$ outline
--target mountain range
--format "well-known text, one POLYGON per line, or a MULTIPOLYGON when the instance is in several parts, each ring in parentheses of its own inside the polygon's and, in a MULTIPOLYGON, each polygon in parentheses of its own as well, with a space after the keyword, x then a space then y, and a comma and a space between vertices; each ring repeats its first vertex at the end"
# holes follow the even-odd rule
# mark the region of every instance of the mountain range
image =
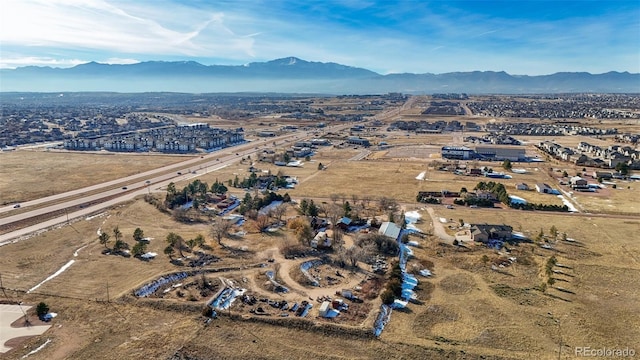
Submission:
POLYGON ((626 72, 609 72, 601 74, 592 74, 584 72, 565 72, 539 76, 511 75, 505 72, 483 71, 445 73, 441 74, 417 74, 409 73, 384 75, 365 69, 333 63, 312 62, 293 57, 288 57, 265 62, 256 62, 243 65, 205 65, 192 61, 178 61, 174 62, 154 61, 123 65, 111 65, 92 62, 68 68, 59 68, 31 66, 0 70, 0 92, 112 91, 119 92, 155 92, 159 91, 197 93, 228 92, 262 92, 340 94, 376 94, 394 92, 413 94, 452 93, 487 94, 568 93, 584 92, 605 93, 640 93, 640 75, 626 72))

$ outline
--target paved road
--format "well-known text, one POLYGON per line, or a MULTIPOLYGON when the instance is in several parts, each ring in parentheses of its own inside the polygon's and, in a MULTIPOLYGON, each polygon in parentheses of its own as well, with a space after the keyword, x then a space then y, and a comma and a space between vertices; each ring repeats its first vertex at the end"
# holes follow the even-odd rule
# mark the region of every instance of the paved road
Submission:
MULTIPOLYGON (((4 245, 25 236, 66 222, 73 219, 90 215, 116 204, 136 197, 152 190, 166 187, 168 183, 191 179, 209 171, 215 171, 223 167, 231 165, 240 158, 257 152, 262 149, 258 146, 274 142, 282 144, 312 137, 314 130, 294 133, 268 139, 262 141, 258 140, 232 148, 227 148, 178 163, 156 169, 91 186, 22 203, 20 207, 22 209, 44 204, 41 208, 28 211, 21 211, 13 216, 8 212, 18 210, 11 205, 0 208, 0 215, 6 215, 0 219, 0 226, 7 225, 41 215, 66 209, 67 214, 43 222, 1 235, 0 236, 0 246, 4 245), (83 204, 94 201, 99 203, 83 208, 79 207, 83 204), (237 151, 234 155, 220 156, 230 151, 237 151), (81 196, 89 192, 96 192, 91 195, 81 196), (117 187, 125 184, 126 189, 117 187), (101 202, 104 198, 111 199, 101 202), (47 206, 50 201, 54 204, 47 206)), ((375 120, 398 116, 399 112, 412 106, 416 98, 410 97, 401 108, 390 109, 375 116, 375 120)), ((350 123, 328 127, 325 131, 339 132, 351 127, 350 123)))
MULTIPOLYGON (((234 163, 240 158, 263 150, 260 146, 274 142, 282 144, 299 140, 309 138, 313 131, 294 133, 262 141, 258 140, 232 148, 226 148, 219 151, 153 170, 138 174, 83 188, 27 202, 21 204, 21 209, 49 202, 57 202, 51 205, 0 218, 0 226, 10 224, 44 214, 69 209, 67 214, 30 226, 4 234, 0 235, 0 246, 7 244, 26 235, 64 223, 71 219, 87 216, 119 203, 154 190, 166 187, 169 183, 192 179, 205 173, 218 170, 234 163), (79 205, 110 197, 109 200, 83 208, 79 205), (91 191, 97 191, 97 193, 83 197, 81 195, 91 191), (220 156, 221 154, 235 151, 235 155, 220 156), (126 189, 112 187, 121 185, 126 182, 126 189), (77 198, 64 201, 72 196, 77 198)), ((351 124, 332 126, 329 131, 340 131, 348 128, 351 124)), ((0 208, 0 213, 16 210, 11 206, 0 208)))

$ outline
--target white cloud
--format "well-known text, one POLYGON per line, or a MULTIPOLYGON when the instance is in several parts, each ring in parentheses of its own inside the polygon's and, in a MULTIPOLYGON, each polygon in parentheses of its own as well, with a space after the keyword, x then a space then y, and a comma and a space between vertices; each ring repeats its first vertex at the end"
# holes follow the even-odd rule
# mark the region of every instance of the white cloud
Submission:
POLYGON ((56 59, 48 57, 37 57, 29 56, 27 57, 18 57, 8 58, 4 57, 0 58, 0 68, 7 69, 13 69, 18 67, 29 66, 40 66, 63 67, 70 67, 81 64, 90 62, 86 60, 74 59, 56 59))
POLYGON ((161 24, 164 20, 172 17, 171 7, 167 7, 164 13, 153 13, 158 18, 152 18, 130 12, 123 7, 100 0, 62 0, 40 1, 4 0, 0 17, 0 41, 4 44, 16 46, 41 47, 54 47, 62 49, 82 49, 131 54, 206 56, 227 56, 252 55, 253 38, 237 35, 224 24, 224 14, 220 12, 203 12, 195 10, 178 12, 184 19, 172 19, 172 22, 180 22, 191 25, 191 29, 175 30, 161 24))

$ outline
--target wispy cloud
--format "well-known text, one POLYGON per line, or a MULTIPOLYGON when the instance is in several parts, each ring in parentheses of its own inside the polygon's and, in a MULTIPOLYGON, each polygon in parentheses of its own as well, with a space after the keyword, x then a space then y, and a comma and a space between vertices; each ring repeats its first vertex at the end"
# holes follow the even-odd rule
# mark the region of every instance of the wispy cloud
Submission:
POLYGON ((161 21, 172 16, 170 7, 156 19, 130 13, 125 7, 100 0, 67 0, 37 1, 5 0, 1 14, 2 28, 0 39, 4 44, 15 45, 26 45, 31 47, 52 46, 63 48, 98 49, 105 51, 134 54, 138 53, 162 55, 181 54, 188 56, 210 56, 216 54, 230 55, 251 54, 252 39, 237 35, 224 24, 224 13, 212 11, 206 13, 206 18, 194 9, 183 19, 184 23, 194 24, 192 29, 179 31, 162 25, 161 21))
POLYGON ((7 69, 13 69, 18 67, 29 66, 40 66, 63 67, 69 67, 89 62, 87 60, 73 59, 64 59, 45 57, 6 57, 2 56, 4 57, 0 57, 0 68, 7 69))
POLYGON ((197 1, 159 0, 134 2, 123 0, 2 0, 0 15, 0 41, 3 47, 2 63, 19 63, 7 60, 7 49, 11 49, 13 59, 48 59, 58 61, 60 66, 71 65, 70 59, 102 60, 112 58, 146 60, 176 60, 188 58, 207 63, 244 63, 294 55, 312 61, 330 61, 368 68, 378 72, 436 72, 479 70, 502 70, 518 74, 548 73, 567 70, 601 72, 612 70, 640 71, 640 6, 637 1, 585 2, 579 7, 563 2, 519 1, 515 2, 439 1, 431 2, 380 0, 239 1, 235 0, 197 1))

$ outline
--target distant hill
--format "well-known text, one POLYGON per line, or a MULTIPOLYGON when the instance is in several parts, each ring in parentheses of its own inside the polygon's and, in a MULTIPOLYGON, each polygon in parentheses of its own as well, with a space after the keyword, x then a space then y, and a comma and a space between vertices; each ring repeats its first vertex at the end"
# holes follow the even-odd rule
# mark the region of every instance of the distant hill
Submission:
POLYGON ((583 72, 565 73, 538 76, 512 75, 505 72, 482 71, 435 74, 414 74, 410 73, 382 75, 366 69, 333 63, 311 62, 294 57, 289 57, 265 62, 256 62, 238 66, 224 65, 205 65, 192 61, 179 61, 175 62, 153 61, 124 65, 111 65, 92 62, 69 68, 58 68, 30 66, 14 69, 0 69, 0 91, 7 92, 14 91, 25 92, 94 91, 135 92, 161 91, 195 93, 216 92, 264 92, 350 94, 371 94, 393 92, 419 94, 461 92, 474 94, 553 93, 587 92, 610 93, 640 93, 640 74, 613 72, 593 74, 583 72))

